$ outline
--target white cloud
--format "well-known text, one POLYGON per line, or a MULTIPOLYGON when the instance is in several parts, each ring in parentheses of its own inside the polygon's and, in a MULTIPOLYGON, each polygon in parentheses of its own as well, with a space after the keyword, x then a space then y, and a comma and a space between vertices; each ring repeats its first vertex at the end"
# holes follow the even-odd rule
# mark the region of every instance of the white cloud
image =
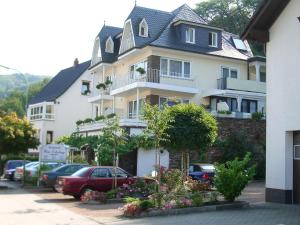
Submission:
MULTIPOLYGON (((54 76, 61 69, 71 66, 77 56, 81 62, 90 59, 92 51, 93 43, 95 37, 102 27, 104 20, 109 25, 122 27, 124 21, 134 6, 134 0, 25 0, 0 0, 0 65, 3 65, 15 68, 23 72, 54 76)), ((194 8, 196 4, 202 0, 138 0, 137 5, 163 10, 170 11, 185 3, 194 8)))

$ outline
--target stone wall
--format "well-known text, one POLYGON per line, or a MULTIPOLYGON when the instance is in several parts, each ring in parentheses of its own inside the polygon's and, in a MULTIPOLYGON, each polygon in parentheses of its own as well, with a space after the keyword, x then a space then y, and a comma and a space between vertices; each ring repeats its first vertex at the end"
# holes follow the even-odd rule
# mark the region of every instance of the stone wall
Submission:
MULTIPOLYGON (((248 135, 250 140, 254 143, 260 140, 265 140, 266 136, 266 121, 264 120, 257 121, 250 119, 246 119, 224 118, 217 118, 218 124, 218 139, 223 139, 234 133, 239 132, 243 133, 248 135)), ((216 158, 217 158, 219 154, 218 149, 211 147, 207 152, 205 159, 200 159, 200 154, 197 152, 193 152, 190 156, 190 162, 214 162, 216 158)), ((174 153, 170 152, 170 168, 180 168, 181 162, 181 153, 174 153)))

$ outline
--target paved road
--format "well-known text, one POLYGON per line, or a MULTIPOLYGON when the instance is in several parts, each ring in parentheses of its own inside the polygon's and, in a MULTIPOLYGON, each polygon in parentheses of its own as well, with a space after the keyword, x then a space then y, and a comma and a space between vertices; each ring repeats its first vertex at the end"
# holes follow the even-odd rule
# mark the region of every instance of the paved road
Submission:
POLYGON ((253 196, 252 202, 256 202, 250 208, 241 210, 231 210, 212 212, 206 212, 195 214, 165 217, 146 218, 130 220, 113 216, 104 215, 105 210, 99 210, 100 206, 94 206, 94 208, 80 210, 74 201, 69 198, 63 199, 63 197, 57 198, 56 196, 57 201, 50 200, 50 195, 54 197, 59 194, 51 193, 35 193, 18 189, 0 190, 0 224, 3 225, 100 225, 164 225, 180 225, 184 224, 189 225, 259 225, 300 225, 300 206, 258 203, 262 200, 263 193, 259 187, 264 186, 260 184, 255 184, 246 189, 245 194, 241 197, 249 199, 253 196), (69 207, 73 204, 73 208, 69 207))

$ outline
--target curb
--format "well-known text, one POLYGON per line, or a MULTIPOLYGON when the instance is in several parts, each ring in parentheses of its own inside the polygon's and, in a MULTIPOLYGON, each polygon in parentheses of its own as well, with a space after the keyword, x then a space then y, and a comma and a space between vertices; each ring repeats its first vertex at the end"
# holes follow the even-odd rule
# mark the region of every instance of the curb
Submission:
POLYGON ((202 212, 217 211, 223 210, 238 209, 246 208, 250 206, 251 205, 247 202, 236 202, 232 203, 227 203, 215 205, 210 205, 198 207, 181 208, 166 210, 165 211, 161 210, 150 210, 146 212, 142 212, 141 214, 132 216, 125 216, 123 217, 132 218, 153 217, 158 216, 167 216, 185 214, 198 213, 202 212))

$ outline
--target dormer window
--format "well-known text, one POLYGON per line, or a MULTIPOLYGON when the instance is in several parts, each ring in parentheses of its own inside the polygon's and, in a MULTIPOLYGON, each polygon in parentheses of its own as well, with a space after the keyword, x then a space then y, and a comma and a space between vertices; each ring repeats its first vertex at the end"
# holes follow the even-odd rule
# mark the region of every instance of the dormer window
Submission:
POLYGON ((186 31, 186 43, 190 43, 195 44, 195 29, 193 28, 188 28, 186 31))
POLYGON ((139 36, 144 37, 148 37, 148 25, 145 19, 145 18, 140 22, 139 27, 139 36))
POLYGON ((214 48, 218 47, 217 37, 217 33, 215 32, 209 32, 209 40, 208 42, 210 47, 216 47, 214 48))
POLYGON ((111 37, 111 36, 107 39, 106 44, 105 52, 109 53, 113 53, 114 51, 114 43, 111 37))

